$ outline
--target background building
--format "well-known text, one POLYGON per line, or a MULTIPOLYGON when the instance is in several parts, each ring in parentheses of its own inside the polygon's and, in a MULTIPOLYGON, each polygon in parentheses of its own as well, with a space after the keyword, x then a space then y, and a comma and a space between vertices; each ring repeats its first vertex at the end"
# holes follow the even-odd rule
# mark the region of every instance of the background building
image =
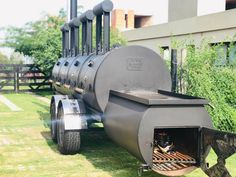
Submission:
POLYGON ((124 4, 122 1, 124 0, 113 0, 114 4, 114 8, 115 8, 112 13, 112 26, 117 28, 121 30, 126 30, 136 28, 144 27, 156 24, 168 23, 168 4, 169 4, 168 0, 149 0, 135 1, 135 2, 132 0, 128 1, 126 0, 124 4))
MULTIPOLYGON (((225 43, 222 47, 225 52, 225 58, 228 57, 235 58, 235 54, 227 55, 227 50, 229 43, 234 38, 236 31, 236 0, 141 0, 137 1, 133 0, 111 0, 114 4, 114 8, 111 19, 111 26, 120 30, 128 41, 128 45, 140 45, 145 46, 158 52, 161 47, 164 51, 165 58, 169 58, 169 51, 171 47, 172 38, 178 41, 184 41, 190 45, 199 46, 202 40, 206 38, 209 39, 210 46, 216 43, 225 43)), ((94 5, 102 1, 103 0, 79 0, 79 5, 83 6, 86 9, 92 9, 94 5)), ((180 50, 181 56, 185 56, 185 50, 180 50)), ((236 50, 236 44, 235 46, 235 52, 236 50)))
MULTIPOLYGON (((128 42, 128 45, 140 45, 145 46, 159 52, 160 52, 161 47, 164 51, 164 57, 169 59, 169 52, 171 48, 173 40, 178 41, 183 41, 187 45, 193 45, 196 47, 198 47, 203 39, 208 39, 209 45, 213 45, 219 43, 223 43, 222 48, 224 52, 223 56, 220 58, 236 61, 236 44, 234 44, 233 51, 231 48, 231 53, 228 52, 229 43, 236 40, 236 19, 235 21, 236 13, 236 0, 169 0, 168 9, 168 23, 154 24, 153 20, 151 26, 130 30, 126 30, 122 32, 128 42)), ((179 52, 181 57, 186 55, 186 50, 182 48, 179 52)))
MULTIPOLYGON (((111 22, 112 26, 117 28, 122 31, 131 29, 136 28, 144 27, 166 23, 187 18, 198 16, 206 15, 225 11, 236 7, 236 0, 137 0, 139 1, 131 0, 111 0, 114 5, 114 9, 112 13, 112 18, 111 22)), ((102 1, 103 0, 79 0, 78 5, 83 7, 83 9, 92 9, 94 5, 102 1)), ((71 0, 67 0, 69 4, 70 1, 71 0)))
MULTIPOLYGON (((159 24, 168 22, 168 0, 114 0, 110 0, 114 3, 114 8, 112 20, 112 24, 121 30, 127 29, 125 28, 131 29, 135 27, 141 27, 141 26, 137 24, 147 24, 143 21, 148 21, 148 25, 159 24), (133 25, 131 22, 133 21, 133 25), (132 24, 131 28, 130 24, 132 24), (128 22, 129 25, 127 25, 128 22)), ((84 7, 83 9, 89 9, 93 8, 94 5, 102 1, 102 0, 80 0, 78 1, 79 5, 80 5, 84 7)))
POLYGON ((112 14, 112 26, 117 28, 121 30, 121 31, 130 29, 143 27, 160 24, 166 23, 187 18, 198 16, 206 15, 225 11, 236 7, 236 0, 143 0, 134 2, 133 0, 126 1, 122 0, 113 0, 115 9, 112 14))

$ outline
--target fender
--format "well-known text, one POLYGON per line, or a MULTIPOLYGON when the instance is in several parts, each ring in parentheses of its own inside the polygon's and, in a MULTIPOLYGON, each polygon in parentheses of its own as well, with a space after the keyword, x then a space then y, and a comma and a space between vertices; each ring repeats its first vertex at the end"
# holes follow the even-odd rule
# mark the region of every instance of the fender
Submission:
POLYGON ((88 125, 87 124, 88 117, 86 113, 86 109, 85 108, 84 103, 82 100, 72 99, 62 99, 64 100, 60 100, 58 106, 62 107, 63 111, 63 120, 65 128, 65 130, 79 130, 88 129, 88 125))
MULTIPOLYGON (((53 103, 55 107, 54 106, 55 111, 55 115, 57 115, 58 111, 58 107, 59 101, 64 99, 68 99, 68 96, 66 95, 53 95, 51 99, 51 101, 50 106, 51 104, 50 109, 52 109, 52 107, 53 103)), ((51 113, 51 110, 50 111, 51 113)))

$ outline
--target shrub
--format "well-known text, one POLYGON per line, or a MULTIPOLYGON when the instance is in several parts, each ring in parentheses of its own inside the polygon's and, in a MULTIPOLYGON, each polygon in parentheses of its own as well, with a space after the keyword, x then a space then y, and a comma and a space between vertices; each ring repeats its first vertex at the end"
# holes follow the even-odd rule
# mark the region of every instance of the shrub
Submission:
POLYGON ((217 65, 219 57, 219 49, 221 46, 221 44, 214 46, 209 46, 207 42, 203 42, 199 48, 187 47, 187 56, 185 61, 182 67, 182 73, 179 79, 184 80, 186 87, 185 89, 187 94, 196 96, 203 97, 209 100, 211 106, 208 106, 207 109, 213 120, 214 126, 219 129, 234 132, 236 132, 236 69, 235 65, 231 65, 228 63, 224 65, 217 65))

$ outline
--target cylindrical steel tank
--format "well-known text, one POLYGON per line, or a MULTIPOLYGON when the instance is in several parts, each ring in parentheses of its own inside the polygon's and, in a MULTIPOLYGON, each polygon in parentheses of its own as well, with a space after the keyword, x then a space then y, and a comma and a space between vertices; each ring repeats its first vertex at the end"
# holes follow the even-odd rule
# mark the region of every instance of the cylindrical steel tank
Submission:
MULTIPOLYGON (((103 55, 102 54, 98 55, 92 54, 88 56, 81 56, 73 58, 69 58, 61 61, 59 65, 58 64, 54 65, 58 72, 53 72, 53 78, 59 78, 61 84, 69 84, 71 88, 80 88, 83 90, 82 97, 86 104, 103 113, 108 102, 109 94, 110 90, 143 90, 150 91, 165 90, 170 91, 171 85, 170 76, 164 62, 158 54, 147 48, 139 46, 129 46, 126 47, 115 49, 103 55)), ((68 89, 59 89, 65 94, 71 93, 71 89, 67 88, 68 89)), ((76 92, 74 92, 73 96, 77 96, 76 92)))

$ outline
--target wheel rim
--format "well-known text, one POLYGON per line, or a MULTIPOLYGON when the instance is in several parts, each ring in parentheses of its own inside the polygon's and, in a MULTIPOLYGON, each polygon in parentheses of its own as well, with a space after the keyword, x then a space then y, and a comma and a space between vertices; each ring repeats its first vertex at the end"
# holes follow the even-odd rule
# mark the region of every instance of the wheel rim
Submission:
POLYGON ((56 132, 56 118, 55 107, 55 103, 52 103, 51 108, 51 123, 50 127, 52 136, 54 137, 56 132))
POLYGON ((64 125, 63 116, 63 112, 62 108, 59 108, 58 113, 58 125, 57 123, 58 127, 58 135, 57 133, 58 140, 58 144, 61 145, 62 145, 63 141, 64 133, 64 125))

